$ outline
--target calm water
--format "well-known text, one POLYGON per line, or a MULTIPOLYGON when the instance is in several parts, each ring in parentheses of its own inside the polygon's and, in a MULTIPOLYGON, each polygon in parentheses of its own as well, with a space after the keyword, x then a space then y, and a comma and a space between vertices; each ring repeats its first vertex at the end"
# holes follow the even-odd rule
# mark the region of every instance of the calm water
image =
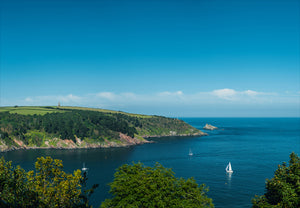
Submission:
POLYGON ((177 177, 183 177, 185 178, 194 177, 199 184, 204 183, 210 188, 208 195, 213 199, 214 207, 251 207, 251 198, 256 194, 264 194, 264 189, 265 179, 273 177, 274 172, 277 168, 277 165, 289 160, 289 154, 293 151, 300 155, 300 118, 184 118, 184 120, 193 126, 200 129, 207 123, 217 126, 221 130, 213 131, 207 131, 210 136, 202 137, 177 137, 161 138, 153 139, 157 142, 155 143, 126 148, 99 149, 85 150, 40 150, 14 151, 0 154, 7 160, 12 160, 15 165, 20 165, 25 169, 32 169, 35 161, 37 157, 50 155, 55 158, 62 159, 64 164, 65 171, 71 172, 75 169, 81 168, 84 161, 89 170, 89 184, 97 183, 100 185, 92 199, 92 202, 97 208, 104 199, 109 197, 107 184, 113 180, 113 175, 116 168, 125 163, 137 162, 140 161, 146 165, 153 166, 155 162, 159 162, 164 166, 173 169, 177 177), (225 168, 230 160, 234 171, 231 176, 225 173, 225 168), (192 149, 194 156, 188 156, 189 149, 192 149))

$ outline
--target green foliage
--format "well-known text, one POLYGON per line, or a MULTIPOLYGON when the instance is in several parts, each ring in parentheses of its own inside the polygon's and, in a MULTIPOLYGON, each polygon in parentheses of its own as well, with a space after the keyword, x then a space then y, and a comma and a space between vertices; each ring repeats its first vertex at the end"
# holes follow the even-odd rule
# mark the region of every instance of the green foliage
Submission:
POLYGON ((35 171, 31 171, 27 172, 18 166, 16 168, 12 167, 11 162, 6 162, 3 157, 0 160, 0 207, 37 207, 41 208, 52 207, 90 207, 88 198, 97 186, 95 184, 91 190, 82 190, 82 185, 84 185, 85 187, 86 177, 82 176, 81 171, 77 170, 72 174, 65 173, 62 169, 63 169, 62 161, 48 157, 44 158, 45 157, 38 158, 35 164, 35 171))
POLYGON ((203 207, 213 207, 212 200, 206 196, 207 189, 204 185, 198 186, 198 185, 193 178, 185 179, 175 177, 173 172, 169 169, 165 168, 161 165, 157 163, 154 167, 146 167, 140 163, 129 165, 126 164, 118 168, 117 173, 116 171, 114 181, 110 184, 111 188, 110 192, 114 197, 111 199, 106 199, 101 206, 102 208, 123 207, 165 207, 175 208, 203 207))
POLYGON ((130 124, 130 119, 128 116, 120 114, 107 114, 100 112, 73 110, 65 113, 48 113, 44 115, 29 115, 13 114, 6 112, 0 113, 0 134, 3 135, 3 139, 7 138, 16 138, 31 146, 42 146, 44 139, 47 138, 55 137, 63 139, 70 139, 76 142, 75 135, 79 138, 90 138, 95 141, 103 141, 103 138, 115 139, 119 139, 119 132, 126 134, 132 137, 137 133, 135 127, 130 124))
POLYGON ((191 135, 195 133, 200 133, 200 131, 181 120, 159 116, 154 116, 150 118, 138 119, 135 124, 135 125, 139 134, 145 136, 158 136, 183 135, 183 134, 187 135, 191 135))
POLYGON ((104 140, 113 141, 119 140, 120 132, 131 137, 147 136, 189 135, 201 132, 181 120, 157 116, 144 116, 113 111, 80 110, 72 108, 36 107, 23 107, 11 108, 0 108, 0 139, 10 146, 14 144, 14 139, 21 140, 26 146, 35 146, 39 147, 44 145, 46 140, 51 143, 50 138, 70 139, 76 142, 76 137, 86 141, 99 142, 104 142, 104 140), (30 114, 24 115, 19 113, 26 110, 38 112, 35 114, 30 114), (40 111, 47 112, 42 115, 40 111), (4 109, 9 110, 4 112, 4 109))
MULTIPOLYGON (((29 146, 35 146, 35 145, 39 146, 43 146, 43 142, 46 140, 47 134, 44 132, 42 132, 34 130, 30 130, 26 132, 24 136, 25 136, 25 140, 29 146)), ((50 139, 49 137, 48 139, 50 139)))
POLYGON ((278 166, 278 168, 275 172, 274 178, 266 181, 266 193, 261 196, 256 196, 252 201, 253 207, 256 208, 262 207, 291 208, 300 207, 300 159, 295 153, 291 153, 290 158, 289 167, 284 163, 278 166))
POLYGON ((5 162, 3 156, 0 160, 0 207, 34 207, 38 205, 38 195, 33 191, 31 189, 26 183, 27 179, 27 173, 22 169, 18 166, 15 168, 12 167, 11 162, 5 162))

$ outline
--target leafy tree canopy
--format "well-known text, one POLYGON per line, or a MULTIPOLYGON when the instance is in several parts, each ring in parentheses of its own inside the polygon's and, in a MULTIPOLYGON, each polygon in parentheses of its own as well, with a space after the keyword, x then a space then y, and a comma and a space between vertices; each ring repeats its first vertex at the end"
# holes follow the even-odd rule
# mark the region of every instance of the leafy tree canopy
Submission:
POLYGON ((282 208, 280 207, 289 208, 293 208, 300 207, 300 159, 295 153, 291 153, 290 158, 289 166, 285 163, 278 166, 278 168, 275 172, 274 178, 266 181, 266 193, 261 196, 256 196, 252 201, 254 208, 263 207, 282 208))
POLYGON ((64 173, 63 168, 62 161, 49 157, 43 158, 45 157, 38 158, 35 164, 35 171, 31 171, 27 172, 18 165, 16 168, 11 165, 11 161, 6 162, 3 157, 0 160, 0 207, 36 207, 40 208, 49 207, 59 207, 63 208, 72 207, 90 207, 88 200, 88 197, 96 186, 89 190, 83 190, 86 180, 86 175, 82 175, 80 170, 76 170, 73 174, 64 173))
POLYGON ((126 164, 118 168, 114 180, 110 185, 111 189, 110 192, 114 197, 111 199, 106 199, 101 206, 102 208, 115 207, 135 207, 139 208, 162 207, 190 208, 195 207, 213 207, 212 200, 206 196, 207 189, 204 184, 198 186, 194 179, 190 178, 186 180, 182 178, 176 178, 171 170, 164 167, 158 163, 153 167, 146 167, 141 163, 133 163, 133 165, 128 165, 126 164))

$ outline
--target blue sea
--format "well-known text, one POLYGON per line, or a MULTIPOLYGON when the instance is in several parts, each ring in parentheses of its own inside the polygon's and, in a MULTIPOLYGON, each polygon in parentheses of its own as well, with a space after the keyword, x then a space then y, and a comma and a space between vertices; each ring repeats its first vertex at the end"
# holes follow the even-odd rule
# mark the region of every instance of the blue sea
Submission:
POLYGON ((14 165, 21 165, 25 170, 33 169, 36 158, 42 156, 49 156, 63 160, 65 171, 71 172, 75 169, 80 169, 83 163, 89 168, 88 175, 89 184, 99 183, 99 186, 91 200, 94 207, 98 207, 104 199, 110 197, 108 183, 112 182, 116 168, 126 163, 141 162, 148 166, 152 166, 157 162, 168 168, 172 168, 177 177, 189 178, 193 176, 199 184, 205 183, 209 188, 208 196, 212 198, 216 208, 251 207, 251 200, 254 196, 264 194, 266 178, 272 178, 279 164, 283 162, 288 162, 290 153, 294 152, 300 155, 300 118, 181 118, 185 121, 195 127, 208 133, 208 136, 200 137, 172 137, 154 138, 155 143, 147 144, 125 148, 70 150, 21 150, 2 153, 6 160, 12 160, 14 165), (217 131, 206 131, 201 128, 207 123, 219 127, 217 131), (234 172, 230 175, 225 172, 225 167, 230 161, 234 172), (193 156, 189 156, 189 149, 193 152, 193 156))

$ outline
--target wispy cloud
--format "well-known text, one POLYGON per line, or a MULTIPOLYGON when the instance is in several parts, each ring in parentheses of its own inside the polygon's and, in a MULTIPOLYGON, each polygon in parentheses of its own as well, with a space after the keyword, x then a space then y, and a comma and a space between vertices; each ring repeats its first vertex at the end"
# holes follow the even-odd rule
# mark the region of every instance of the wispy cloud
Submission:
POLYGON ((277 93, 269 92, 260 92, 252 90, 237 91, 237 90, 225 88, 223 89, 212 90, 211 95, 215 96, 220 99, 228 100, 229 101, 244 102, 255 101, 259 102, 266 101, 269 99, 276 97, 277 93))
POLYGON ((255 109, 259 107, 268 109, 271 106, 281 107, 286 104, 290 106, 300 106, 300 93, 296 92, 287 94, 288 93, 261 92, 248 89, 240 91, 234 89, 224 88, 205 92, 185 93, 181 90, 175 91, 165 91, 148 94, 139 94, 131 92, 116 93, 107 91, 105 92, 91 93, 83 95, 77 95, 71 94, 65 95, 57 95, 29 97, 23 99, 22 102, 16 103, 19 105, 55 105, 59 102, 63 105, 77 106, 96 107, 109 109, 143 113, 144 112, 148 112, 147 109, 154 109, 150 112, 154 114, 162 109, 166 112, 179 111, 183 111, 191 109, 197 109, 200 111, 201 109, 224 108, 225 105, 228 108, 240 108, 255 109))
POLYGON ((29 97, 27 97, 26 99, 25 97, 25 102, 29 102, 27 103, 33 102, 33 99, 29 97))
POLYGON ((255 96, 261 94, 265 94, 263 93, 251 90, 245 90, 247 91, 243 91, 242 94, 245 94, 251 96, 255 96))
POLYGON ((112 100, 112 101, 116 99, 117 96, 113 93, 111 92, 99 92, 101 93, 97 93, 96 96, 97 97, 105 99, 112 100))
POLYGON ((223 89, 218 89, 208 92, 199 92, 190 94, 186 94, 182 91, 166 91, 150 94, 138 94, 131 92, 121 93, 105 92, 93 93, 80 96, 75 95, 71 94, 63 96, 64 95, 50 96, 44 96, 28 97, 23 100, 25 103, 30 104, 36 103, 37 105, 41 104, 62 102, 66 104, 79 104, 83 105, 88 103, 91 104, 98 104, 113 105, 120 104, 118 105, 130 104, 135 101, 135 104, 149 102, 149 103, 153 102, 160 103, 171 104, 178 101, 183 101, 187 104, 198 104, 212 102, 216 101, 220 102, 221 100, 241 103, 242 102, 247 102, 251 100, 254 102, 260 102, 282 97, 282 96, 276 93, 262 92, 251 90, 238 91, 233 89, 225 88, 223 89))
POLYGON ((211 94, 223 99, 228 100, 232 100, 236 99, 237 93, 238 95, 237 91, 236 91, 232 89, 224 88, 226 89, 220 89, 212 91, 211 94))
POLYGON ((172 92, 168 91, 164 91, 166 92, 162 92, 158 93, 158 95, 163 97, 166 96, 183 96, 183 92, 181 91, 172 92))
POLYGON ((64 95, 59 95, 55 96, 55 95, 44 96, 26 97, 24 101, 25 101, 25 105, 51 105, 59 103, 57 102, 62 102, 68 104, 80 104, 82 101, 82 97, 71 94, 63 96, 64 95))

